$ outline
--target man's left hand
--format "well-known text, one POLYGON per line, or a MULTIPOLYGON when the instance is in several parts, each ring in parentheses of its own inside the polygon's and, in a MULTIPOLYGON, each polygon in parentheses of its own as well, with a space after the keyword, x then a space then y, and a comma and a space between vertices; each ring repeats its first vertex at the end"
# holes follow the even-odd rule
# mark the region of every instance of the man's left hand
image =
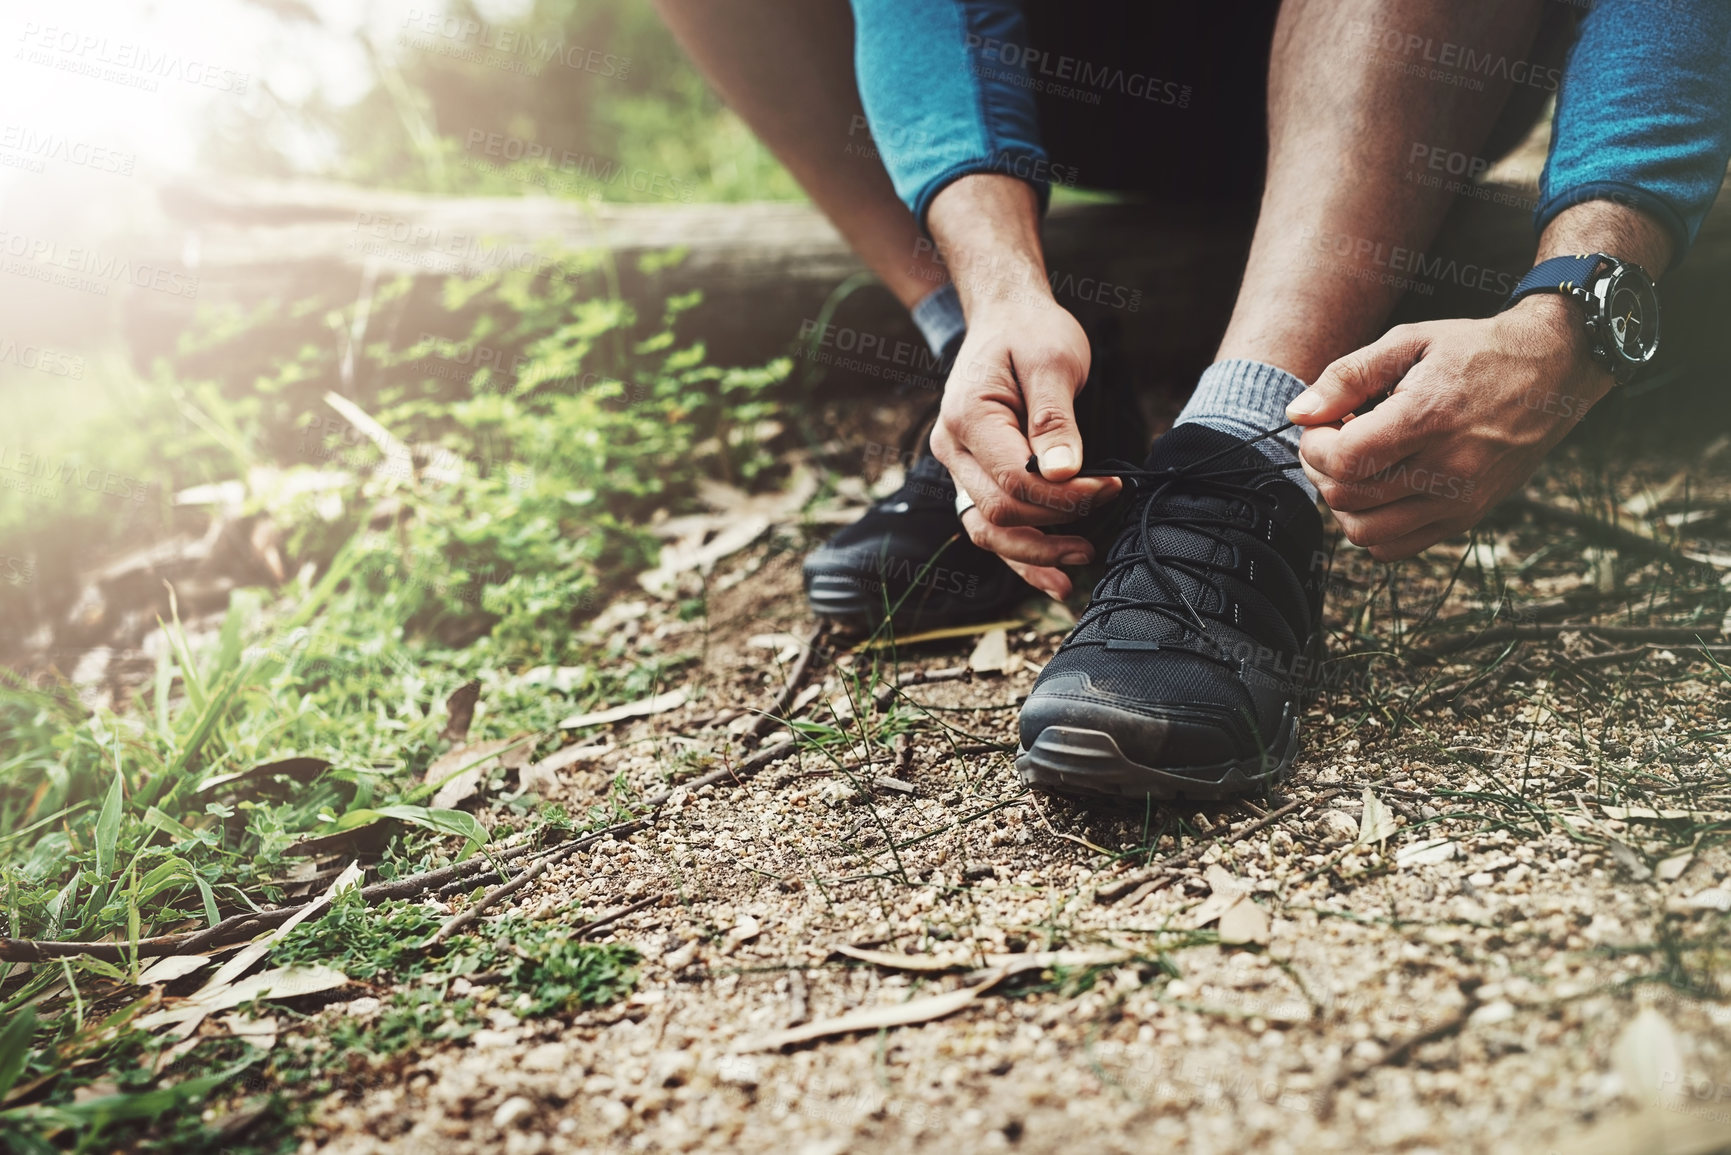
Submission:
POLYGON ((1400 560, 1472 527, 1491 506, 1526 481, 1543 457, 1612 386, 1612 376, 1589 356, 1589 338, 1576 304, 1555 294, 1537 294, 1490 319, 1436 321, 1395 327, 1376 342, 1334 362, 1287 410, 1288 418, 1305 427, 1299 452, 1304 469, 1350 539, 1380 561, 1400 560), (1353 411, 1385 393, 1381 404, 1357 417, 1353 411))

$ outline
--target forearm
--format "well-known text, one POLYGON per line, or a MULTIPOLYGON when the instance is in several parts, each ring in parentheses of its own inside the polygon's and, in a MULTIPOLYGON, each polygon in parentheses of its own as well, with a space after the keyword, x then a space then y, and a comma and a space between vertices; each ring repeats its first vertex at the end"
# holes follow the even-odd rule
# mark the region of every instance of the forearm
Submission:
POLYGON ((926 221, 970 320, 1005 304, 1053 304, 1039 231, 1039 203, 1035 189, 1018 178, 992 174, 972 174, 951 182, 933 199, 926 221))
POLYGON ((1568 208, 1552 219, 1541 235, 1536 261, 1569 254, 1599 252, 1641 265, 1654 279, 1661 276, 1670 263, 1674 246, 1670 233, 1657 220, 1638 209, 1606 200, 1590 200, 1568 208))

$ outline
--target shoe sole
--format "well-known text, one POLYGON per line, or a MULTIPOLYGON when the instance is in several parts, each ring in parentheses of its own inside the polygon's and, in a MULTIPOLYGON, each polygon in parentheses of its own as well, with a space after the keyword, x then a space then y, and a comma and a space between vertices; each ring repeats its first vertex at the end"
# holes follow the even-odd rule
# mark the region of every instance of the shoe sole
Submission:
POLYGON ((1020 780, 1027 786, 1066 794, 1120 798, 1223 800, 1260 795, 1290 775, 1299 749, 1297 717, 1289 717, 1275 748, 1262 756, 1212 766, 1159 768, 1142 765, 1125 756, 1113 736, 1101 730, 1050 725, 1039 734, 1031 748, 1018 748, 1016 767, 1020 780))

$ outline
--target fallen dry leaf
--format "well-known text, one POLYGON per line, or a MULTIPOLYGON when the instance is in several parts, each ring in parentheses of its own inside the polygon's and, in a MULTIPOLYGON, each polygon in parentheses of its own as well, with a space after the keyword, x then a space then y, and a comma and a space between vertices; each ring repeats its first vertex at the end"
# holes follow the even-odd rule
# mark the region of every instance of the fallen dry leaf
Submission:
POLYGON ((935 629, 906 635, 872 637, 854 647, 851 652, 858 653, 911 645, 925 642, 977 636, 998 629, 1019 628, 1025 624, 1023 619, 1017 618, 935 629))
POLYGON ((339 892, 349 887, 358 885, 364 875, 358 861, 350 864, 330 885, 322 895, 308 903, 275 929, 244 947, 221 967, 193 997, 197 999, 213 993, 220 987, 230 984, 266 955, 296 927, 328 906, 339 892))
POLYGON ((931 955, 913 955, 854 947, 850 945, 842 945, 835 948, 835 952, 850 958, 888 969, 921 973, 932 973, 967 968, 973 965, 973 961, 963 957, 947 957, 931 955))
POLYGON ((989 631, 980 637, 969 659, 969 666, 975 673, 1004 673, 1009 660, 1007 632, 1003 627, 989 631))
POLYGON ((1007 971, 1001 968, 988 973, 979 983, 943 994, 910 1000, 902 1003, 870 1008, 776 1032, 742 1044, 736 1049, 742 1051, 772 1050, 837 1035, 924 1023, 949 1016, 965 1008, 1007 976, 1007 971))
POLYGON ((1395 856, 1396 865, 1401 867, 1414 866, 1437 865, 1455 858, 1458 853, 1458 843, 1446 838, 1437 838, 1402 847, 1397 850, 1395 856))
POLYGON ((1246 895, 1234 903, 1218 920, 1219 941, 1228 945, 1267 944, 1271 937, 1271 927, 1269 918, 1263 908, 1246 895))
POLYGON ((1211 864, 1204 873, 1213 893, 1184 917, 1183 924, 1186 929, 1198 929, 1217 920, 1248 893, 1248 888, 1218 864, 1211 864))
POLYGON ((1381 843, 1399 831, 1391 812, 1368 785, 1362 792, 1363 809, 1357 839, 1360 844, 1381 843))
POLYGON ((472 680, 460 686, 447 697, 446 704, 447 720, 439 735, 439 739, 461 743, 465 739, 472 723, 475 710, 479 700, 481 685, 478 680, 472 680))
POLYGON ((557 785, 560 771, 582 762, 592 760, 610 753, 615 749, 612 745, 604 743, 587 745, 578 744, 562 748, 541 761, 522 767, 519 771, 519 789, 521 793, 545 793, 549 787, 557 785))
POLYGON ((427 768, 423 780, 425 784, 437 787, 430 804, 433 808, 452 809, 477 794, 489 774, 497 767, 521 767, 532 753, 533 745, 528 735, 519 734, 510 738, 489 740, 472 744, 460 743, 434 760, 427 768))
POLYGON ((170 1007, 142 1017, 134 1023, 139 1029, 150 1030, 172 1024, 195 1023, 214 1013, 260 999, 289 999, 339 988, 350 981, 343 972, 327 966, 315 964, 272 969, 205 993, 201 992, 170 1007))
POLYGON ((1645 806, 1621 806, 1601 804, 1601 809, 1607 817, 1615 820, 1668 822, 1688 820, 1695 816, 1690 811, 1678 809, 1657 809, 1645 806))
POLYGON ((558 723, 558 727, 564 729, 576 729, 609 724, 617 721, 656 714, 677 708, 687 701, 687 691, 682 688, 630 703, 603 710, 570 716, 558 723))
POLYGON ((158 959, 141 973, 138 980, 139 986, 147 986, 159 983, 166 983, 196 972, 209 964, 213 961, 211 957, 202 955, 167 955, 158 959))

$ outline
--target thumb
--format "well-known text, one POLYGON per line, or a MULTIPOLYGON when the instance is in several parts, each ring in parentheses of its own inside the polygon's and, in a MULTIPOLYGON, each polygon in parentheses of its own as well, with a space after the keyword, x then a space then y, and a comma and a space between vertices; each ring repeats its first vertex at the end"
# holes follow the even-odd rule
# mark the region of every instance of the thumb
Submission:
POLYGON ((1428 345, 1428 333, 1420 326, 1398 326, 1373 343, 1338 359, 1329 365, 1310 387, 1289 403, 1285 416, 1296 424, 1308 426, 1338 422, 1361 406, 1391 390, 1422 357, 1428 345))
POLYGON ((1074 399, 1088 371, 1088 365, 1059 363, 1044 366, 1027 376, 1022 385, 1027 414, 1029 445, 1037 456, 1041 478, 1061 483, 1075 476, 1083 463, 1083 445, 1074 410, 1074 399))

